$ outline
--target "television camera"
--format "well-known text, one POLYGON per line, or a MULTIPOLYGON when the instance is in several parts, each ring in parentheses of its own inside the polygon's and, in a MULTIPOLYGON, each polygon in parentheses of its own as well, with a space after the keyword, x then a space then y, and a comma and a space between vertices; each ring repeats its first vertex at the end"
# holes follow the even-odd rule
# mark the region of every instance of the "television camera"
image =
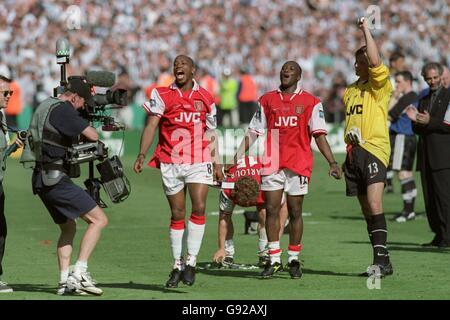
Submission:
MULTIPOLYGON (((103 142, 99 141, 93 142, 80 141, 67 149, 65 162, 76 169, 74 171, 79 174, 79 164, 88 162, 89 166, 89 177, 84 183, 87 189, 87 191, 100 207, 107 207, 100 197, 100 190, 102 185, 113 203, 122 202, 128 197, 131 191, 130 184, 124 173, 123 167, 118 156, 108 157, 108 149, 103 142), (96 166, 100 174, 100 178, 94 178, 94 161, 101 161, 96 166)), ((98 87, 108 88, 105 93, 95 93, 92 98, 86 102, 80 113, 83 118, 87 119, 92 126, 100 122, 102 131, 117 131, 126 129, 123 125, 115 121, 114 117, 107 114, 106 110, 121 108, 127 104, 127 92, 123 89, 111 89, 115 83, 115 74, 107 71, 88 71, 85 76, 70 76, 66 81, 66 66, 69 62, 70 58, 70 49, 69 42, 65 39, 58 39, 56 46, 56 52, 57 62, 61 67, 61 75, 60 86, 54 88, 54 97, 64 92, 69 80, 76 77, 81 78, 87 82, 91 87, 92 93, 98 87)))

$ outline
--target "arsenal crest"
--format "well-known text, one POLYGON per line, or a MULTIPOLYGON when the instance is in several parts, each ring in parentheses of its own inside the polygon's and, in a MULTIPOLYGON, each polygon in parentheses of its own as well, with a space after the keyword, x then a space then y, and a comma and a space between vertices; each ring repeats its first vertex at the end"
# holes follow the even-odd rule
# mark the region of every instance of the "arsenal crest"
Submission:
POLYGON ((304 106, 300 105, 302 106, 295 106, 295 113, 299 115, 303 113, 304 111, 304 106))
POLYGON ((203 102, 201 101, 194 101, 194 108, 198 111, 202 111, 203 109, 203 102))

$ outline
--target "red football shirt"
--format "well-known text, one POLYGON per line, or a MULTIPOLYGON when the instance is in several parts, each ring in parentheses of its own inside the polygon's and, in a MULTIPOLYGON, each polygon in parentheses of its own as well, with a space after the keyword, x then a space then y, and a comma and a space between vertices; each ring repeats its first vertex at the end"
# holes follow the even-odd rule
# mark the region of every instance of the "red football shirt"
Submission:
POLYGON ((262 162, 264 168, 263 175, 268 175, 285 168, 289 169, 298 174, 310 178, 313 164, 313 154, 311 148, 311 137, 322 134, 327 134, 327 131, 322 104, 318 98, 305 91, 298 88, 295 92, 291 94, 282 93, 279 89, 265 93, 259 100, 259 108, 249 125, 249 130, 259 135, 267 133, 264 157, 262 162))
MULTIPOLYGON (((229 176, 225 180, 224 185, 230 187, 221 189, 228 199, 233 200, 231 193, 233 187, 235 182, 240 178, 246 176, 255 179, 261 185, 261 177, 262 165, 258 158, 251 156, 247 156, 238 160, 237 164, 229 169, 229 176)), ((255 205, 263 205, 264 203, 263 194, 261 190, 260 192, 255 205)))
POLYGON ((169 163, 188 164, 206 162, 211 161, 210 151, 208 147, 209 141, 204 134, 207 129, 216 129, 216 109, 213 98, 206 90, 199 86, 194 79, 194 84, 193 89, 188 92, 183 92, 177 87, 175 83, 168 87, 159 87, 152 90, 150 96, 150 100, 144 103, 143 107, 149 115, 157 115, 160 119, 159 126, 159 137, 158 144, 153 157, 147 164, 152 167, 159 167, 159 163, 169 163))

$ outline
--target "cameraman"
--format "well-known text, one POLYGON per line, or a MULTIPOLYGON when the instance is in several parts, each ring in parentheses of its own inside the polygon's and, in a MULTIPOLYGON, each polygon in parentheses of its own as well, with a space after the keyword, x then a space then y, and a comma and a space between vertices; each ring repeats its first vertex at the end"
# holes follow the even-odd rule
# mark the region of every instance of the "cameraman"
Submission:
MULTIPOLYGON (((0 181, 0 276, 2 275, 3 271, 1 263, 2 261, 5 249, 5 244, 7 233, 7 227, 4 212, 4 208, 5 196, 3 190, 2 182, 4 177, 5 166, 4 162, 7 150, 7 128, 3 110, 0 110, 0 181)), ((0 75, 0 109, 3 109, 7 107, 9 100, 13 92, 10 88, 11 80, 3 75, 0 75)), ((6 282, 0 281, 0 293, 6 293, 13 292, 12 288, 8 286, 6 282)), ((22 148, 23 144, 18 138, 15 143, 22 148)))
POLYGON ((98 141, 98 135, 95 129, 77 112, 92 99, 91 88, 84 78, 80 77, 70 78, 63 94, 56 98, 51 97, 42 102, 35 111, 30 127, 32 138, 32 150, 35 155, 36 163, 32 180, 34 194, 38 194, 52 217, 55 223, 59 225, 61 231, 57 246, 57 251, 60 274, 59 287, 57 291, 57 295, 70 294, 87 294, 102 295, 102 290, 96 287, 96 283, 87 271, 88 260, 100 237, 102 229, 107 226, 108 220, 103 211, 85 191, 70 180, 69 167, 65 161, 66 149, 76 142, 80 134, 88 141, 98 141), (89 224, 82 238, 78 258, 73 271, 69 274, 69 269, 76 226, 75 220, 80 217, 89 224))

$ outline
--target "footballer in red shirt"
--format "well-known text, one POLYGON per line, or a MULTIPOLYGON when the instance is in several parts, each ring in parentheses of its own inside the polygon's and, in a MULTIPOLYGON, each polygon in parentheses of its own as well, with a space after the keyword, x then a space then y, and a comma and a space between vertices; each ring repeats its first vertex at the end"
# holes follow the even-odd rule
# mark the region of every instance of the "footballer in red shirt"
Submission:
POLYGON ((216 144, 217 139, 213 139, 216 126, 216 109, 213 98, 206 90, 199 86, 194 79, 195 67, 193 60, 189 56, 180 55, 174 60, 173 69, 175 81, 170 87, 159 87, 152 90, 150 94, 150 100, 142 105, 149 116, 146 125, 141 135, 140 152, 134 164, 134 171, 139 174, 142 170, 146 154, 153 142, 156 129, 158 129, 158 144, 148 166, 161 169, 162 184, 171 209, 170 238, 174 264, 170 277, 166 284, 168 288, 177 287, 180 281, 191 286, 195 280, 196 258, 199 252, 205 228, 205 206, 208 190, 208 185, 212 185, 214 181, 222 181, 223 175, 216 144), (189 193, 192 205, 192 211, 188 222, 187 253, 186 260, 182 256, 182 243, 185 226, 185 202, 186 188, 189 193))
MULTIPOLYGON (((222 182, 219 203, 219 219, 218 242, 219 248, 214 255, 213 260, 226 266, 234 263, 234 253, 235 253, 233 240, 234 230, 232 219, 232 214, 236 204, 242 207, 249 207, 256 206, 258 214, 258 236, 259 234, 258 247, 259 265, 264 266, 268 260, 267 243, 267 237, 265 229, 265 219, 266 213, 263 194, 260 190, 262 164, 258 158, 251 156, 247 156, 238 160, 236 165, 232 167, 228 170, 226 179, 222 182), (247 181, 243 183, 243 178, 252 179, 251 184, 247 181)), ((287 217, 287 209, 284 197, 280 214, 280 237, 283 232, 287 217)))
POLYGON ((329 174, 340 180, 342 174, 341 170, 334 158, 326 138, 327 133, 322 104, 318 98, 301 89, 298 84, 301 78, 302 68, 294 61, 289 61, 283 64, 280 73, 280 86, 278 90, 268 92, 259 98, 259 109, 255 114, 249 126, 247 134, 235 157, 235 161, 240 158, 260 135, 267 134, 265 153, 263 159, 262 188, 266 203, 266 227, 270 260, 261 274, 261 278, 271 278, 273 274, 282 269, 281 260, 281 251, 279 241, 279 219, 280 205, 283 194, 287 192, 287 203, 289 214, 290 234, 288 250, 288 264, 291 278, 298 278, 302 276, 299 260, 303 230, 302 211, 303 196, 308 193, 308 186, 313 164, 313 155, 310 144, 313 137, 319 149, 330 165, 329 174))

